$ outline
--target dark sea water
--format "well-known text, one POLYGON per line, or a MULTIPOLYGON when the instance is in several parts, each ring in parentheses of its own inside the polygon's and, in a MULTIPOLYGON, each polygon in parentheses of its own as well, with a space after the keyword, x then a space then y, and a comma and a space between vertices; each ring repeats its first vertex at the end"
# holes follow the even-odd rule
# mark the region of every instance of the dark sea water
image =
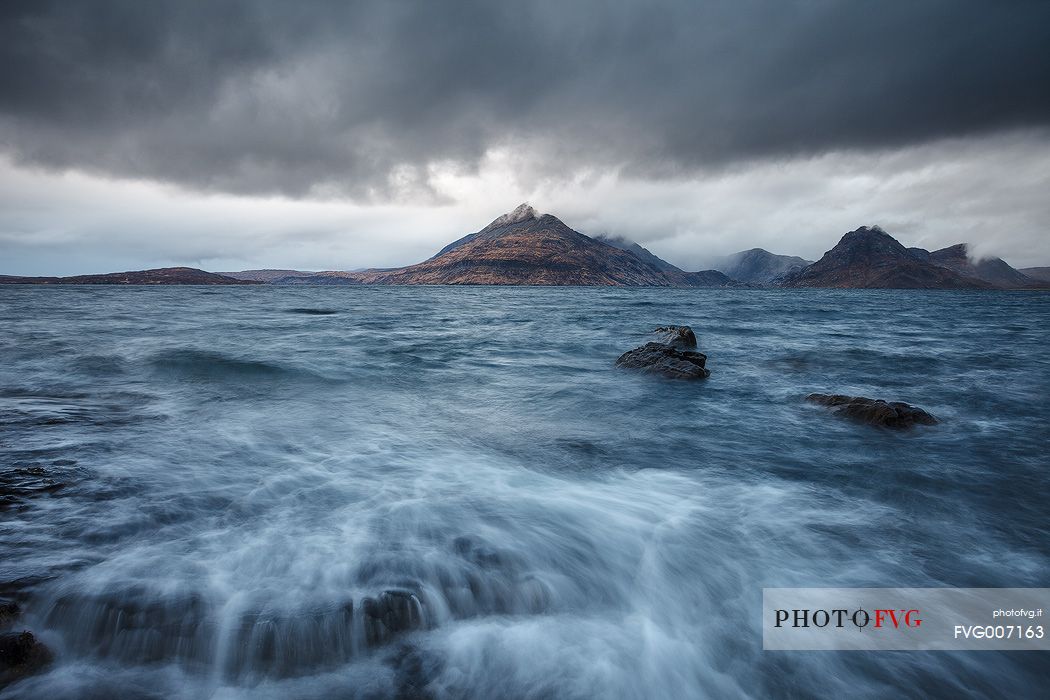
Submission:
POLYGON ((0 690, 2 698, 267 698, 422 697, 450 698, 1045 697, 1050 665, 1041 652, 762 652, 759 623, 763 586, 1050 587, 1050 295, 1037 293, 366 287, 330 288, 0 287, 0 595, 22 601, 23 621, 57 653, 51 670, 0 690), (645 332, 667 322, 693 325, 712 374, 702 383, 666 381, 613 368, 617 355, 649 339, 645 332), (809 392, 849 393, 916 403, 941 418, 941 425, 901 434, 841 421, 802 399, 809 392))

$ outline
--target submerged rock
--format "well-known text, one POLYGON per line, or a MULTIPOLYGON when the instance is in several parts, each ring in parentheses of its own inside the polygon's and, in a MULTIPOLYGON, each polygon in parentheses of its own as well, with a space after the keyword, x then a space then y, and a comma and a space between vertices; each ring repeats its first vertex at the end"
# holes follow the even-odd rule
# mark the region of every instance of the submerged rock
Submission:
POLYGON ((921 408, 902 402, 891 402, 863 397, 853 397, 842 395, 830 395, 813 393, 807 396, 807 401, 831 408, 838 415, 852 420, 877 426, 895 429, 904 429, 919 425, 932 425, 939 422, 936 418, 921 408))
POLYGON ((671 378, 682 379, 699 379, 708 377, 710 373, 705 367, 706 355, 693 351, 683 351, 664 343, 649 342, 645 345, 626 352, 617 359, 615 366, 660 374, 671 378))
POLYGON ((12 626, 15 621, 19 616, 21 611, 17 603, 8 599, 0 598, 0 629, 4 629, 12 626))
POLYGON ((387 590, 375 598, 369 597, 362 600, 362 610, 364 614, 364 626, 366 642, 369 646, 376 646, 386 642, 398 634, 422 628, 424 624, 423 605, 413 592, 401 590, 387 590))
POLYGON ((38 671, 50 663, 53 657, 49 649, 37 640, 31 632, 24 631, 20 633, 12 633, 0 634, 0 689, 6 685, 38 671))
POLYGON ((697 348, 697 340, 695 334, 689 326, 663 326, 654 329, 653 333, 660 335, 663 343, 675 346, 690 348, 697 348))

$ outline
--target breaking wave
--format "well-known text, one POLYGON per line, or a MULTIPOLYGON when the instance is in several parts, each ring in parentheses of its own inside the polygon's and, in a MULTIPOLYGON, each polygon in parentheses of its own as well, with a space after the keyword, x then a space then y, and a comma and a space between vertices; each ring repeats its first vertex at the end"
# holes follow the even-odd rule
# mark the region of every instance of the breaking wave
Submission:
POLYGON ((1050 302, 1039 294, 721 290, 354 288, 141 288, 131 303, 125 289, 0 288, 6 337, 0 340, 0 599, 21 609, 19 620, 56 653, 47 670, 1 689, 0 698, 164 697, 283 698, 716 698, 1026 695, 1050 680, 1038 654, 763 653, 757 619, 763 586, 1042 586, 1050 579, 1046 506, 1046 427, 1050 422, 1050 302), (692 323, 713 374, 701 384, 667 382, 614 369, 613 361, 664 323, 692 323), (813 390, 916 402, 942 420, 937 426, 901 435, 835 419, 801 400, 813 390), (337 310, 331 323, 298 318, 337 310))

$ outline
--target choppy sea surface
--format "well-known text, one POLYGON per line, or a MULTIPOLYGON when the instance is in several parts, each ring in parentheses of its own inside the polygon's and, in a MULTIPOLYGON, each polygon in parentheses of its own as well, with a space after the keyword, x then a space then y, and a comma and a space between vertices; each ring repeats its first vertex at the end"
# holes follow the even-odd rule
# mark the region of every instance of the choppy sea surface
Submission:
POLYGON ((0 287, 0 596, 18 600, 26 612, 18 626, 33 630, 57 655, 49 670, 0 690, 2 698, 457 698, 1038 697, 1050 681, 1050 666, 1041 652, 762 652, 759 624, 763 586, 1050 587, 1050 294, 1013 292, 812 291, 372 287, 0 287), (692 325, 713 374, 703 382, 676 382, 614 369, 615 359, 667 322, 692 325), (938 425, 901 434, 845 422, 802 400, 810 392, 847 393, 916 403, 942 419, 938 425))

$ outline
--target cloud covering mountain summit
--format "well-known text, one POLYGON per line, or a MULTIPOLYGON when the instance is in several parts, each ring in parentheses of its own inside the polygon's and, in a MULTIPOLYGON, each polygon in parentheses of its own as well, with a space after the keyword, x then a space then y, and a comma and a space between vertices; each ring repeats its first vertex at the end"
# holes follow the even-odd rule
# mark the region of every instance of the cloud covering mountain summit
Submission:
POLYGON ((720 3, 662 0, 653 3, 547 2, 495 3, 473 0, 450 3, 326 2, 43 2, 4 2, 0 20, 0 143, 21 163, 167 182, 200 190, 255 194, 344 195, 371 200, 426 193, 429 169, 439 163, 470 170, 494 147, 522 152, 522 177, 560 177, 570 168, 613 167, 649 177, 719 164, 854 148, 895 147, 968 134, 1050 123, 1049 4, 932 0, 913 3, 783 3, 772 0, 720 3))

